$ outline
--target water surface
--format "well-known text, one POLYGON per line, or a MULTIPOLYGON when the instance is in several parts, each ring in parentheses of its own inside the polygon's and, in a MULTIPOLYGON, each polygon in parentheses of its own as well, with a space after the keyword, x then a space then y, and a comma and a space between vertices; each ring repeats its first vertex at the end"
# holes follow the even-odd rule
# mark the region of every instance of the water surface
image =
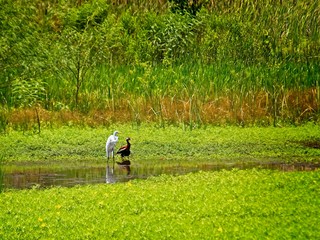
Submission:
POLYGON ((123 167, 115 166, 112 172, 112 166, 110 166, 108 172, 106 166, 98 166, 92 167, 88 166, 56 167, 32 166, 28 165, 16 167, 12 166, 6 166, 4 169, 5 172, 3 182, 5 188, 13 188, 20 189, 38 187, 42 188, 56 186, 62 186, 71 187, 76 185, 106 183, 116 183, 129 181, 133 179, 145 179, 152 176, 157 176, 163 174, 179 175, 199 171, 216 171, 224 169, 230 170, 234 168, 243 169, 259 168, 266 169, 271 169, 285 171, 311 171, 319 168, 320 164, 304 163, 300 163, 290 164, 274 162, 262 163, 252 163, 235 163, 213 164, 202 164, 195 166, 188 166, 178 165, 170 166, 148 165, 132 165, 130 174, 128 177, 127 172, 123 167), (8 171, 5 169, 11 169, 8 171))

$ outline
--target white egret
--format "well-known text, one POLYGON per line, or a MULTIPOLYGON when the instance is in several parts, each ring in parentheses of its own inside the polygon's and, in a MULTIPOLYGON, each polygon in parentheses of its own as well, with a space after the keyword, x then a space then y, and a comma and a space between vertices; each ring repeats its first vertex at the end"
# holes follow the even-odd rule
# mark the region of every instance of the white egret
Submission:
POLYGON ((120 132, 116 131, 113 134, 108 137, 106 144, 106 154, 109 162, 109 158, 112 156, 114 160, 114 150, 115 146, 118 141, 118 133, 120 132))

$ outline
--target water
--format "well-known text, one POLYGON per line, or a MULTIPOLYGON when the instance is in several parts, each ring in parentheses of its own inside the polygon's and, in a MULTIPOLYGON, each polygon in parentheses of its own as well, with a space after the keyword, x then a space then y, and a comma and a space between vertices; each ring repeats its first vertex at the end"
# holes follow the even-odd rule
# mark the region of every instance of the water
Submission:
POLYGON ((136 165, 132 165, 130 175, 127 175, 127 170, 116 165, 113 170, 111 165, 108 169, 108 172, 106 166, 91 167, 87 166, 71 167, 67 168, 63 167, 58 168, 56 167, 30 166, 28 165, 16 167, 12 166, 6 166, 3 182, 4 188, 12 188, 21 189, 37 187, 42 188, 57 186, 71 187, 77 185, 104 183, 110 183, 125 182, 134 179, 145 179, 152 176, 157 176, 163 174, 179 175, 202 170, 203 171, 217 171, 223 169, 230 169, 234 168, 245 169, 256 168, 271 169, 285 171, 310 171, 319 168, 320 164, 302 163, 289 164, 273 162, 267 163, 246 163, 202 164, 195 166, 190 166, 176 165, 172 166, 150 165, 146 166, 136 165), (6 172, 6 168, 11 170, 6 172))

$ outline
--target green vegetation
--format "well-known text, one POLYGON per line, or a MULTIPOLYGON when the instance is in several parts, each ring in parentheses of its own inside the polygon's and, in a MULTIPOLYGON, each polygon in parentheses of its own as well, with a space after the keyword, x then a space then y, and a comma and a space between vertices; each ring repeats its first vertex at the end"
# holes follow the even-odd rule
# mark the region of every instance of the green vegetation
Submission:
POLYGON ((4 159, 2 155, 0 155, 0 193, 2 192, 4 188, 3 184, 4 172, 3 167, 4 163, 4 159))
POLYGON ((71 167, 79 164, 104 166, 106 162, 104 146, 108 136, 116 129, 121 131, 119 146, 128 135, 132 140, 132 166, 170 166, 215 163, 283 162, 304 162, 319 163, 320 67, 319 63, 320 41, 320 7, 317 0, 287 1, 252 1, 246 0, 224 1, 163 0, 159 1, 111 0, 64 0, 60 1, 38 0, 0 0, 0 223, 0 239, 191 239, 228 239, 241 238, 276 239, 319 239, 320 191, 319 182, 320 172, 284 172, 260 170, 201 172, 176 177, 164 175, 144 181, 134 180, 124 184, 100 184, 70 188, 56 187, 41 190, 37 188, 19 191, 2 188, 2 178, 5 171, 22 164, 71 167))
POLYGON ((248 170, 244 171, 236 169, 232 171, 203 172, 174 177, 164 175, 159 177, 141 181, 134 180, 124 184, 81 186, 73 188, 54 188, 43 190, 36 190, 6 191, 0 195, 0 238, 11 239, 105 239, 211 239, 215 238, 222 239, 319 239, 320 191, 320 172, 284 172, 261 170, 248 170))
POLYGON ((200 163, 265 162, 319 162, 319 149, 311 144, 319 142, 320 136, 319 125, 309 123, 302 126, 277 128, 269 127, 256 127, 242 128, 234 126, 220 127, 209 126, 195 129, 191 131, 187 128, 170 126, 165 128, 160 128, 150 124, 143 124, 139 126, 123 125, 117 125, 107 129, 103 128, 89 128, 67 127, 43 130, 40 135, 36 135, 31 132, 25 133, 13 131, 6 135, 0 136, 0 150, 7 163, 26 162, 36 162, 46 164, 62 163, 66 165, 79 163, 84 164, 105 164, 105 143, 108 136, 116 129, 121 132, 118 147, 125 143, 125 137, 130 136, 132 140, 132 157, 133 164, 169 165, 176 164, 196 165, 200 163))
POLYGON ((188 1, 98 1, 42 1, 0 0, 0 40, 0 129, 5 132, 8 127, 25 130, 35 128, 39 133, 44 125, 63 124, 108 125, 115 122, 133 122, 154 121, 163 125, 167 123, 182 123, 191 125, 220 124, 227 123, 245 125, 253 124, 274 125, 285 122, 297 124, 307 121, 318 121, 320 96, 319 84, 320 74, 319 68, 320 36, 319 32, 320 12, 318 1, 207 1, 198 1, 187 4, 188 1))

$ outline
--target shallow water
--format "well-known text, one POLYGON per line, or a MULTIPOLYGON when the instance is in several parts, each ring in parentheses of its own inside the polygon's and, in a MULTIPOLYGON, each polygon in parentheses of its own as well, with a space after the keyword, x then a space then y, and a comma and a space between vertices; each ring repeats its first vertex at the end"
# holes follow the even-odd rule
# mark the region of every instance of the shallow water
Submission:
POLYGON ((5 171, 3 182, 4 188, 11 188, 22 189, 35 187, 40 188, 59 186, 71 187, 77 185, 103 183, 109 183, 126 182, 133 179, 145 179, 152 176, 157 176, 163 174, 179 175, 199 171, 216 171, 224 169, 230 170, 234 168, 243 169, 259 168, 264 169, 271 169, 285 171, 311 171, 320 167, 320 164, 304 163, 287 164, 285 163, 270 162, 268 163, 241 163, 207 164, 203 164, 195 166, 184 166, 180 165, 168 166, 146 166, 132 165, 130 174, 128 177, 127 172, 124 168, 117 166, 116 165, 112 171, 112 166, 109 165, 108 172, 106 166, 96 167, 84 167, 54 168, 39 166, 40 167, 34 166, 31 169, 29 165, 21 166, 15 170, 14 166, 6 166, 11 171, 5 171))

